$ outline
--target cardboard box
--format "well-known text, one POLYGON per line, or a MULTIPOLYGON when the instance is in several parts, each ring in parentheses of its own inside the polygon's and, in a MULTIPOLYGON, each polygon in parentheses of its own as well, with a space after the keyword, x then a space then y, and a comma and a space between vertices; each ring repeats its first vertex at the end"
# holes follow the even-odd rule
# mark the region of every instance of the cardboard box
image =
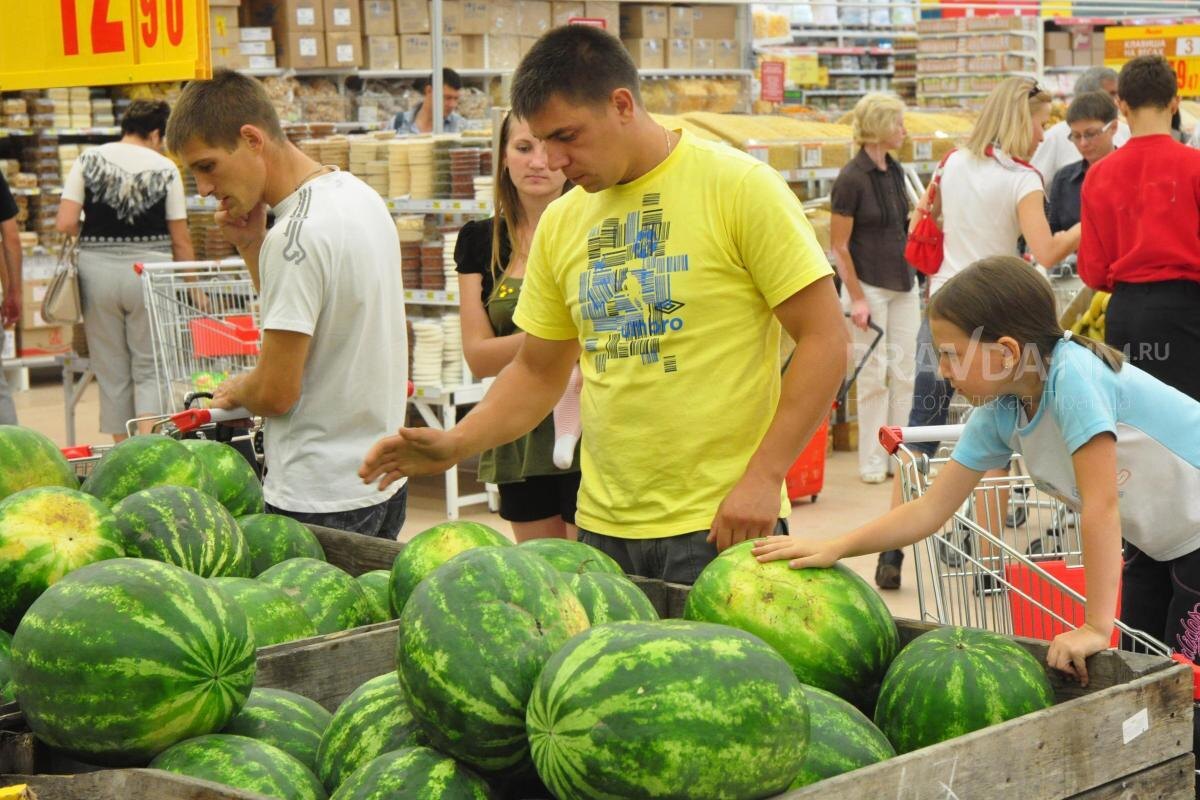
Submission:
POLYGON ((244 42, 263 41, 273 42, 273 31, 271 27, 242 27, 240 30, 240 41, 244 42))
POLYGON ((588 0, 585 4, 585 16, 594 19, 603 19, 605 23, 605 29, 614 35, 619 35, 620 27, 620 4, 614 1, 606 0, 588 0))
POLYGON ((520 46, 520 37, 513 35, 488 35, 487 40, 487 62, 486 67, 490 69, 516 69, 522 57, 520 46))
MULTIPOLYGON (((443 34, 461 35, 461 31, 463 22, 463 5, 462 0, 443 0, 442 7, 442 28, 443 34)), ((432 17, 432 9, 429 9, 430 20, 432 17)))
POLYGON ((463 62, 463 37, 458 35, 447 35, 442 37, 443 57, 443 66, 457 70, 464 69, 463 62))
POLYGON ((364 37, 364 44, 365 68, 369 70, 400 70, 400 36, 390 35, 392 36, 374 36, 364 37))
MULTIPOLYGON (((212 66, 234 70, 243 70, 249 68, 249 56, 239 53, 236 47, 217 47, 211 49, 212 66)), ((71 127, 90 127, 87 125, 77 125, 73 123, 71 127)))
POLYGON ((539 37, 520 36, 519 38, 520 52, 520 58, 523 59, 528 52, 537 41, 539 37))
POLYGON ((362 0, 361 10, 362 30, 364 36, 391 36, 396 34, 396 5, 395 0, 362 0))
POLYGON ((480 35, 467 35, 462 37, 462 69, 485 69, 487 64, 487 37, 480 35))
POLYGON ((22 313, 20 324, 23 329, 51 327, 41 316, 40 310, 50 283, 51 279, 32 279, 25 277, 22 284, 22 313))
MULTIPOLYGON (((431 29, 429 4, 427 0, 396 0, 396 31, 400 34, 412 34, 429 33, 431 29)), ((443 27, 445 23, 445 5, 454 5, 454 2, 448 3, 443 2, 443 27)), ((402 61, 403 59, 403 46, 402 48, 402 61)))
POLYGON ((34 329, 21 329, 19 336, 18 354, 23 357, 30 357, 65 354, 71 350, 72 335, 70 326, 59 326, 34 329))
POLYGON ((717 39, 713 40, 714 63, 714 69, 737 69, 743 67, 744 63, 741 43, 735 39, 717 39))
POLYGON ((360 0, 323 0, 325 12, 325 31, 344 33, 351 32, 361 36, 362 26, 360 0))
POLYGON ((427 34, 405 34, 400 36, 400 53, 401 69, 432 69, 432 45, 431 36, 427 34))
POLYGON ((552 13, 550 0, 516 0, 519 35, 526 38, 539 36, 549 30, 552 26, 552 13))
POLYGON ((640 69, 665 69, 664 39, 657 39, 643 38, 639 39, 622 39, 636 66, 640 69))
POLYGON ((276 69, 278 65, 275 54, 269 55, 253 55, 247 56, 249 69, 276 69))
POLYGON ((255 26, 269 26, 273 28, 276 41, 283 41, 282 33, 292 33, 318 31, 323 31, 325 23, 323 0, 253 0, 243 6, 243 21, 255 26))
POLYGON ((300 69, 322 68, 326 66, 325 36, 323 32, 311 32, 302 32, 286 33, 279 39, 278 60, 280 66, 285 68, 300 69))
POLYGON ((565 2, 558 0, 552 1, 552 27, 558 27, 568 24, 571 18, 586 16, 585 9, 585 3, 577 0, 569 0, 565 2))
POLYGON ((1044 54, 1044 65, 1047 67, 1065 67, 1074 66, 1074 56, 1072 51, 1068 48, 1059 49, 1046 50, 1044 54))
POLYGON ((665 68, 670 69, 686 69, 693 68, 692 57, 692 39, 670 39, 666 41, 665 54, 665 68))
MULTIPOLYGON (((520 32, 516 0, 489 0, 490 12, 490 22, 488 34, 519 36, 520 32)), ((468 0, 468 2, 477 2, 480 0, 468 0)))
POLYGON ((692 68, 697 69, 715 69, 714 41, 710 39, 692 39, 692 68))
POLYGON ((1070 49, 1071 45, 1071 37, 1070 33, 1061 31, 1055 31, 1044 33, 1044 48, 1047 52, 1053 50, 1061 50, 1070 49))
MULTIPOLYGON (((492 3, 488 0, 460 0, 461 16, 458 30, 453 32, 463 35, 481 35, 492 31, 492 3)), ((510 18, 515 19, 515 9, 510 18)))
POLYGON ((333 68, 358 68, 362 63, 361 38, 357 32, 325 32, 326 66, 333 68))
POLYGON ((239 41, 237 44, 237 50, 241 55, 252 56, 262 56, 269 55, 273 57, 275 53, 275 48, 273 40, 265 41, 239 41))
POLYGON ((644 39, 666 39, 669 35, 668 11, 666 5, 640 4, 624 4, 620 4, 620 36, 631 40, 644 39))
POLYGON ((240 40, 238 9, 229 7, 212 7, 209 12, 210 47, 235 47, 240 40))
POLYGON ((693 7, 693 37, 703 39, 728 40, 737 39, 737 8, 733 6, 698 5, 693 7))
POLYGON ((675 39, 694 39, 694 19, 692 6, 670 6, 669 11, 669 37, 675 39))

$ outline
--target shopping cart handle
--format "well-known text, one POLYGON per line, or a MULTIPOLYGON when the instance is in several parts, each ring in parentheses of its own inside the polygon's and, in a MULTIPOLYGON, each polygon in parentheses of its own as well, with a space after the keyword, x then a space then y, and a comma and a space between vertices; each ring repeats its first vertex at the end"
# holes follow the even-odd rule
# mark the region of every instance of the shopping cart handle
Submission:
POLYGON ((170 420, 171 425, 181 433, 188 433, 207 424, 247 419, 253 416, 246 410, 241 408, 231 409, 209 409, 197 408, 188 410, 171 415, 170 420))
POLYGON ((943 425, 939 426, 907 427, 889 426, 880 427, 879 436, 880 443, 889 454, 894 454, 901 444, 909 443, 956 441, 960 438, 966 425, 943 425))
POLYGON ((79 445, 66 448, 62 448, 61 452, 66 459, 71 460, 90 458, 93 454, 93 449, 91 445, 79 445))

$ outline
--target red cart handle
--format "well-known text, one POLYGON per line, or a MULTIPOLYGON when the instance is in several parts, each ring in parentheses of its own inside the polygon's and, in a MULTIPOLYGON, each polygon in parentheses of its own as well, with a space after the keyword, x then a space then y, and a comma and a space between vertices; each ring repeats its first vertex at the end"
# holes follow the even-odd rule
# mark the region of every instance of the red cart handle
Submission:
POLYGON ((193 408, 171 415, 169 419, 172 426, 181 433, 188 433, 207 424, 247 419, 252 416, 247 410, 240 408, 228 410, 224 409, 193 408))
POLYGON ((61 453, 69 460, 75 460, 93 457, 94 453, 92 445, 79 445, 66 448, 62 448, 61 453))
POLYGON ((878 434, 880 443, 890 455, 894 455, 897 449, 904 443, 941 442, 955 441, 960 438, 966 425, 943 425, 939 426, 908 427, 890 426, 881 427, 878 434))

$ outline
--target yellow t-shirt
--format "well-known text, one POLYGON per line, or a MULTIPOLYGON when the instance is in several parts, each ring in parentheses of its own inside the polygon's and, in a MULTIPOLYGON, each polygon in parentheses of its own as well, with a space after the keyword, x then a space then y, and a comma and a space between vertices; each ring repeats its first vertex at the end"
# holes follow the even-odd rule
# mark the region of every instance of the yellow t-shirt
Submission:
MULTIPOLYGON (((622 538, 658 538, 708 529, 722 500, 741 476, 774 416, 780 391, 779 324, 771 309, 831 270, 795 195, 771 167, 725 145, 701 141, 686 131, 667 160, 634 181, 590 195, 577 187, 546 209, 536 231, 514 322, 525 332, 550 340, 578 339, 582 346, 582 476, 576 523, 585 530, 622 538)), ((781 517, 790 509, 781 485, 781 517)))

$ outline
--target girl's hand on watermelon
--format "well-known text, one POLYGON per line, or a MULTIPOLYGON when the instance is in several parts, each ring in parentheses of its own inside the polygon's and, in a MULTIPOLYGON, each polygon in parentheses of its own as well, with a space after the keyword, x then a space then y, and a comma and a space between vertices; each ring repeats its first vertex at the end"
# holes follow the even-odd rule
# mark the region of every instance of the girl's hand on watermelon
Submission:
POLYGON ((752 553, 760 563, 789 559, 789 566, 794 569, 809 568, 825 568, 833 566, 843 555, 832 541, 814 542, 791 536, 773 536, 757 541, 752 549, 752 553))
POLYGON ((1105 635, 1086 624, 1077 629, 1060 634, 1054 638, 1048 650, 1047 659, 1048 665, 1063 672, 1079 680, 1081 686, 1086 687, 1089 681, 1085 658, 1110 647, 1110 636, 1105 635))

